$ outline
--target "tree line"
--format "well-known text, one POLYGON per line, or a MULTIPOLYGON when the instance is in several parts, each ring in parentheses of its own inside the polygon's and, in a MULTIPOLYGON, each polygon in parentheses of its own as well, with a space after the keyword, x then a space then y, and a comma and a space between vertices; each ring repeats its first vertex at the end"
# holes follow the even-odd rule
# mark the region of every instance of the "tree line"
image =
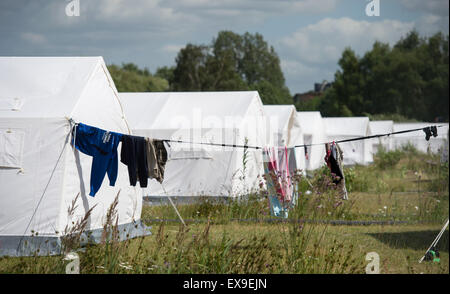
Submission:
MULTIPOLYGON (((339 67, 335 74, 332 86, 321 95, 308 102, 301 102, 296 104, 298 110, 318 110, 325 116, 364 116, 388 118, 399 120, 415 119, 425 121, 448 121, 449 98, 448 94, 449 36, 438 33, 430 37, 422 37, 415 31, 411 31, 392 47, 387 43, 375 42, 370 50, 360 57, 349 47, 344 50, 338 63, 339 67)), ((273 47, 268 44, 260 34, 247 33, 240 35, 230 31, 220 31, 210 44, 202 45, 188 44, 178 52, 174 66, 166 66, 158 68, 153 75, 147 68, 141 69, 133 63, 108 66, 117 88, 119 92, 186 91, 236 91, 257 90, 264 104, 293 104, 293 99, 286 85, 279 58, 273 47)))

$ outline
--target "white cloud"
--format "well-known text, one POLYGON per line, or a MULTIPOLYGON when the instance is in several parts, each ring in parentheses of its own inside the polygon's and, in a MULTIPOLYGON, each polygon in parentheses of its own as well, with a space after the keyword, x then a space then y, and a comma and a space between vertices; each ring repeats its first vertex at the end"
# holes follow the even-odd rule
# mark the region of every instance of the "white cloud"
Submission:
POLYGON ((178 53, 181 49, 185 47, 185 45, 181 45, 170 44, 163 46, 161 49, 161 51, 172 54, 174 54, 178 53))
POLYGON ((280 0, 276 1, 270 0, 223 0, 219 1, 203 0, 165 0, 170 6, 177 7, 181 10, 186 8, 194 10, 198 12, 208 11, 212 9, 215 10, 237 10, 244 14, 250 11, 264 11, 269 14, 278 13, 317 13, 330 12, 336 7, 338 0, 324 0, 320 1, 314 0, 280 0))
POLYGON ((447 0, 425 0, 427 1, 421 0, 400 0, 401 4, 408 9, 417 11, 425 13, 429 13, 443 15, 447 15, 448 17, 449 5, 449 1, 447 0))
MULTIPOLYGON (((285 73, 287 82, 291 85, 294 93, 298 91, 302 81, 306 78, 310 81, 312 77, 319 82, 325 79, 332 79, 334 72, 337 68, 337 63, 343 51, 346 47, 351 47, 356 53, 361 55, 372 47, 373 43, 377 40, 386 43, 393 44, 415 27, 414 22, 404 22, 393 20, 385 20, 372 22, 355 20, 350 18, 326 18, 318 22, 301 28, 292 34, 283 38, 277 42, 276 49, 283 57, 282 68, 285 73)), ((310 89, 313 86, 311 82, 310 89)))
POLYGON ((401 0, 400 3, 406 8, 411 11, 418 12, 420 15, 417 20, 417 30, 422 34, 429 35, 441 31, 448 34, 449 30, 449 5, 450 1, 446 0, 429 0, 425 1, 421 0, 401 0))
POLYGON ((309 25, 298 30, 289 36, 282 38, 279 44, 280 48, 287 56, 294 57, 302 61, 309 63, 325 63, 337 60, 345 47, 350 46, 357 52, 361 53, 369 49, 375 41, 387 42, 391 43, 395 42, 414 28, 414 22, 402 22, 394 20, 385 20, 377 22, 359 21, 348 18, 338 18, 340 19, 325 18, 317 23, 309 25))

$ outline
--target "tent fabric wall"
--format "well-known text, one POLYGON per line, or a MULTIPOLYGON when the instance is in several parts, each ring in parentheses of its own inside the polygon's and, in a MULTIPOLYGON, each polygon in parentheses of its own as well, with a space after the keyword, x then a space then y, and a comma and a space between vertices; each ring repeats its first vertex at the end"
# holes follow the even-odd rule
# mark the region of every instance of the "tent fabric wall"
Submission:
MULTIPOLYGON (((303 134, 299 118, 294 105, 264 105, 264 110, 269 121, 270 127, 274 135, 274 142, 276 146, 283 146, 292 147, 296 145, 303 145, 304 141, 303 134)), ((296 163, 297 169, 305 171, 306 167, 304 148, 294 148, 295 152, 296 163)))
MULTIPOLYGON (((248 146, 264 146, 269 136, 266 127, 266 119, 261 100, 256 91, 236 91, 234 92, 206 92, 120 93, 126 115, 135 134, 158 139, 168 139, 192 142, 201 142, 235 144, 244 145, 246 138, 248 146)), ((247 161, 244 172, 243 167, 244 148, 221 147, 195 144, 171 143, 168 149, 169 157, 166 165, 163 186, 155 180, 149 181, 149 185, 143 192, 146 196, 157 197, 173 196, 181 198, 204 196, 221 197, 238 196, 258 188, 259 183, 258 176, 263 174, 262 157, 261 150, 247 149, 247 161)))
POLYGON ((425 137, 425 133, 421 130, 416 131, 407 133, 393 135, 393 149, 400 149, 405 146, 409 144, 413 146, 418 150, 425 153, 429 151, 432 153, 437 153, 441 152, 446 145, 448 145, 448 139, 449 123, 435 123, 419 122, 417 123, 394 123, 393 128, 395 132, 411 129, 424 128, 430 126, 444 126, 437 128, 438 136, 436 137, 431 137, 429 141, 426 141, 425 137))
MULTIPOLYGON (((393 132, 393 128, 394 122, 391 120, 384 120, 380 121, 371 121, 369 122, 372 133, 372 135, 392 133, 393 132)), ((379 149, 379 146, 383 146, 383 148, 387 151, 389 151, 393 149, 393 141, 391 136, 382 136, 384 137, 375 138, 371 140, 372 142, 373 154, 376 154, 379 149)))
MULTIPOLYGON (((367 117, 327 117, 323 119, 324 121, 328 142, 367 136, 371 135, 369 120, 367 117)), ((358 140, 356 141, 347 142, 339 144, 343 152, 344 160, 344 165, 353 165, 357 164, 362 165, 366 165, 373 162, 372 144, 370 140, 358 140)))
MULTIPOLYGON (((137 188, 129 186, 127 169, 125 165, 119 164, 118 178, 115 187, 110 187, 107 176, 95 197, 88 196, 92 158, 73 149, 70 143, 70 127, 69 118, 107 130, 125 133, 129 132, 114 84, 101 57, 0 57, 0 101, 15 99, 22 101, 19 109, 9 109, 5 107, 0 110, 0 133, 10 134, 17 132, 22 140, 23 151, 19 157, 20 167, 0 166, 0 255, 28 255, 33 253, 25 247, 23 240, 32 241, 29 248, 36 248, 41 245, 39 255, 60 253, 60 238, 69 227, 95 205, 88 223, 87 230, 91 232, 101 230, 107 210, 115 197, 119 192, 118 221, 121 226, 136 224, 143 232, 130 235, 147 234, 140 223, 142 197, 137 188), (67 211, 73 200, 79 193, 79 199, 73 216, 69 217, 67 211), (39 237, 33 236, 32 231, 38 233, 39 237)), ((0 151, 0 157, 7 157, 11 155, 0 151)))
MULTIPOLYGON (((325 126, 320 112, 316 111, 301 111, 297 112, 304 138, 304 144, 315 144, 322 143, 326 142, 327 136, 326 138, 325 126)), ((325 148, 324 144, 313 146, 308 146, 308 158, 306 161, 306 170, 314 170, 319 168, 325 164, 324 158, 325 156, 325 148)))

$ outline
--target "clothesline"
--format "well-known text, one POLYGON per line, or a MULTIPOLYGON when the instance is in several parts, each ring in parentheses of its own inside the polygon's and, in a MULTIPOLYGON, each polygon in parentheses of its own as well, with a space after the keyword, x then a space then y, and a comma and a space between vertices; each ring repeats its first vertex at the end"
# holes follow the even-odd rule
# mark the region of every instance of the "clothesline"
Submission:
MULTIPOLYGON (((344 143, 354 141, 370 139, 375 138, 397 134, 412 132, 423 130, 431 127, 430 125, 429 127, 413 129, 388 133, 372 135, 370 136, 357 137, 348 139, 338 140, 332 140, 328 142, 317 143, 311 144, 307 144, 295 145, 291 147, 286 148, 299 148, 313 146, 323 145, 330 142, 340 143, 344 143)), ((184 141, 180 140, 163 139, 160 141, 169 142, 181 143, 190 144, 205 145, 225 147, 241 148, 258 149, 263 149, 263 147, 257 146, 238 145, 234 144, 217 143, 201 142, 184 141)), ((437 128, 445 126, 441 125, 440 126, 436 126, 437 128)))
MULTIPOLYGON (((387 136, 398 134, 413 132, 427 129, 433 126, 427 126, 429 127, 412 129, 388 133, 366 136, 340 140, 331 140, 327 142, 296 145, 286 148, 304 148, 312 146, 317 146, 332 142, 339 143, 343 143, 362 140, 377 138, 387 136)), ((159 139, 159 140, 167 143, 171 142, 174 143, 178 143, 200 145, 205 145, 223 147, 241 148, 250 149, 264 149, 260 146, 254 146, 234 144, 221 143, 201 142, 185 141, 181 140, 165 139, 159 139)), ((440 125, 435 127, 437 128, 444 127, 444 125, 440 125)), ((76 125, 72 119, 69 120, 76 125)))
MULTIPOLYGON (((428 129, 426 128, 430 128, 433 126, 428 126, 430 127, 412 129, 394 132, 389 133, 379 134, 368 136, 358 137, 334 141, 332 142, 338 143, 342 143, 354 141, 370 139, 386 136, 405 133, 418 131, 428 129)), ((321 145, 325 144, 325 141, 324 143, 306 144, 293 146, 294 148, 321 145)), ((442 125, 438 126, 436 126, 436 128, 445 127, 442 125)))

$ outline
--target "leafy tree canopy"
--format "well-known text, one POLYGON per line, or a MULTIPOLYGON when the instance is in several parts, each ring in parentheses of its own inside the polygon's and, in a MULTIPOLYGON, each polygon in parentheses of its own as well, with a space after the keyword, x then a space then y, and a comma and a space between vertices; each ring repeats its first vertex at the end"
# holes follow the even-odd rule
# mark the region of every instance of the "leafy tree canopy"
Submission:
POLYGON ((120 92, 149 92, 164 91, 168 90, 169 86, 169 82, 163 77, 157 75, 153 76, 147 68, 141 69, 136 65, 132 63, 127 63, 120 66, 112 64, 107 67, 113 79, 117 89, 120 92))
POLYGON ((208 45, 200 45, 188 44, 180 50, 176 58, 176 64, 169 78, 171 90, 180 91, 224 91, 257 90, 265 104, 292 104, 292 98, 285 84, 285 80, 281 68, 279 58, 273 48, 263 39, 262 35, 246 33, 241 35, 228 31, 221 31, 215 39, 208 45))
POLYGON ((339 61, 340 69, 336 72, 333 86, 327 90, 318 107, 325 116, 357 116, 367 114, 377 115, 384 114, 398 115, 407 119, 414 119, 423 121, 448 120, 449 116, 449 95, 448 91, 449 69, 449 36, 438 33, 428 38, 423 38, 415 31, 411 31, 408 35, 397 42, 392 48, 387 44, 375 42, 371 50, 367 52, 361 57, 357 56, 351 48, 345 48, 339 61))

